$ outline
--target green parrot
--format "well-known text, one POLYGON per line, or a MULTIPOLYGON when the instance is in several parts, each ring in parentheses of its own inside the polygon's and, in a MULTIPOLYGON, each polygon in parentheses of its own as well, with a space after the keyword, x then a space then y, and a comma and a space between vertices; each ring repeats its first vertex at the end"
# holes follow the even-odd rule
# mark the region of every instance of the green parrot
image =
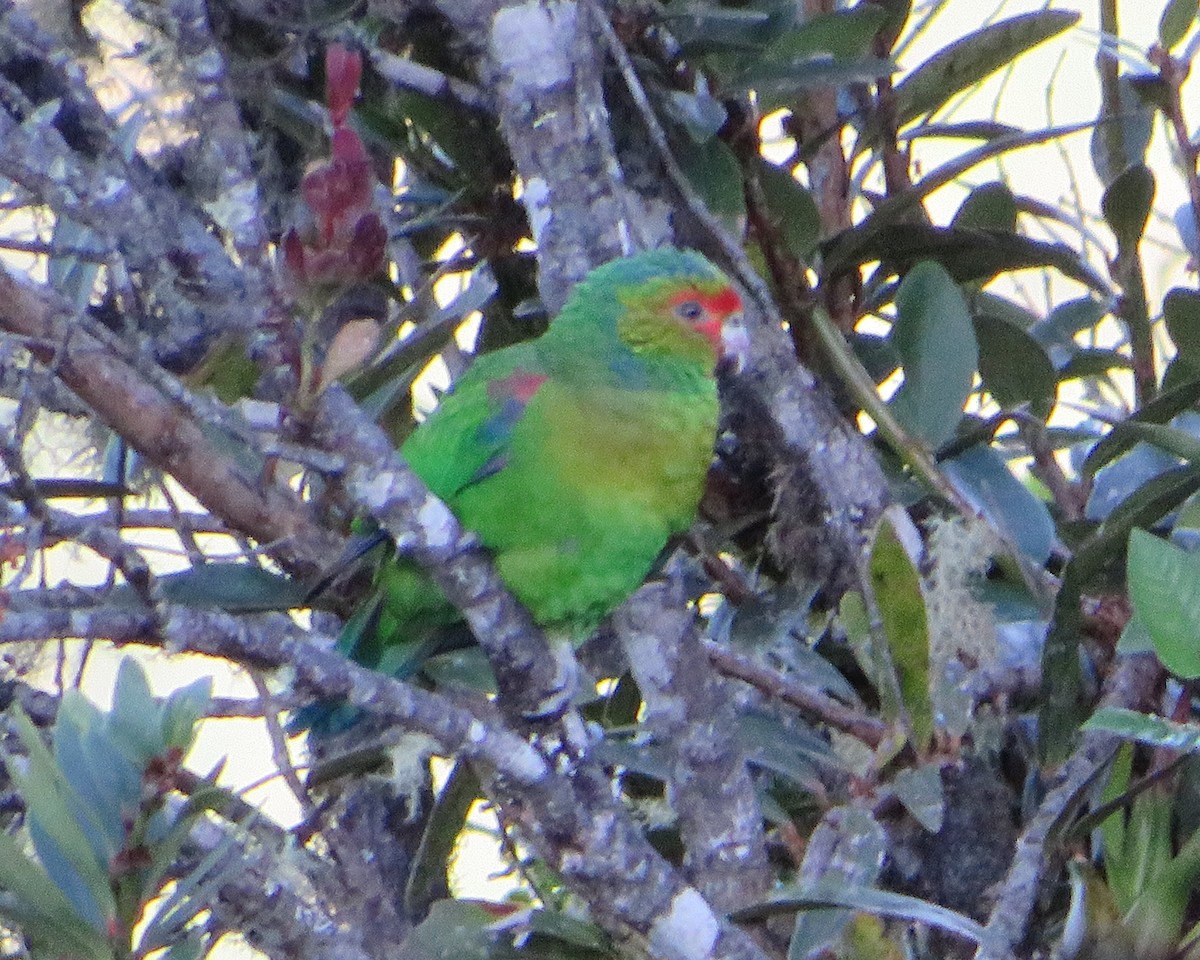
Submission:
MULTIPOLYGON (((401 453, 413 470, 493 555, 499 575, 547 633, 578 643, 642 583, 670 538, 693 524, 710 462, 718 423, 716 367, 724 356, 739 363, 746 344, 739 297, 724 274, 698 253, 667 248, 619 259, 593 270, 575 289, 543 337, 480 356, 402 446, 401 453)), ((446 638, 466 631, 457 612, 416 565, 390 552, 377 569, 375 597, 347 626, 342 645, 356 661, 404 676, 432 652, 455 644, 446 638)))

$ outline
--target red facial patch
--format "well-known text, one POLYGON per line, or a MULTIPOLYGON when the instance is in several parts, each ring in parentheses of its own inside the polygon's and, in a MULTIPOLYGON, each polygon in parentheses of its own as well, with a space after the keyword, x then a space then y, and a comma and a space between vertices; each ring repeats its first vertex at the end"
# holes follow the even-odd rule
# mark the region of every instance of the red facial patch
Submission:
POLYGON ((702 299, 703 305, 712 312, 724 317, 728 315, 742 310, 742 303, 736 291, 731 287, 726 287, 714 295, 702 299))
POLYGON ((722 328, 725 321, 729 316, 742 310, 742 303, 736 291, 731 287, 726 286, 714 294, 705 295, 693 290, 681 292, 673 297, 670 302, 674 307, 689 302, 698 303, 705 311, 706 319, 693 325, 695 329, 709 339, 720 352, 721 346, 722 328))

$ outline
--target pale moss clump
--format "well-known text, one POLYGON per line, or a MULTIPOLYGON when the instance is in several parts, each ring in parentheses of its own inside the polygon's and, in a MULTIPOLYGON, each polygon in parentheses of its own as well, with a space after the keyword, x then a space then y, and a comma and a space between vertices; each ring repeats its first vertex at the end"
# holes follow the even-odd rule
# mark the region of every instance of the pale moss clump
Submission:
POLYGON ((970 702, 960 688, 969 665, 988 665, 997 658, 996 624, 990 606, 977 599, 971 588, 972 583, 985 575, 992 558, 1001 546, 995 534, 986 523, 976 519, 954 516, 932 518, 928 524, 927 569, 924 586, 928 628, 931 677, 931 694, 939 726, 950 733, 962 735, 969 722, 970 702))

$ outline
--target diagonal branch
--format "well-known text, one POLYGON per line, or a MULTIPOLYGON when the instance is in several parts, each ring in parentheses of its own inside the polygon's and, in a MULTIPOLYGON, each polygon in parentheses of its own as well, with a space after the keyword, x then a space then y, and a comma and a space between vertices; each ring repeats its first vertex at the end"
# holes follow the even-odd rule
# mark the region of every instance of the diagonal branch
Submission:
MULTIPOLYGON (((632 931, 647 943, 652 954, 665 960, 766 960, 766 956, 747 934, 717 915, 697 890, 687 884, 651 845, 631 818, 618 807, 602 771, 589 767, 562 773, 538 749, 506 727, 489 724, 439 694, 421 690, 352 663, 331 650, 333 639, 304 630, 283 614, 240 619, 220 612, 171 608, 162 617, 167 645, 172 649, 228 659, 267 669, 288 668, 302 685, 321 698, 340 698, 381 718, 427 733, 448 753, 479 763, 490 775, 489 792, 506 808, 510 821, 518 824, 540 856, 588 903, 598 924, 620 937, 632 931)), ((53 636, 103 633, 116 644, 157 642, 157 620, 149 614, 103 607, 92 615, 81 611, 62 617, 13 613, 0 622, 0 644, 53 636)))
POLYGON ((307 579, 322 569, 324 558, 338 554, 339 538, 319 526, 309 509, 289 490, 247 475, 229 456, 217 449, 201 425, 147 384, 140 374, 76 325, 74 311, 50 290, 19 279, 0 267, 0 329, 59 346, 30 348, 38 360, 52 366, 63 382, 94 409, 99 417, 151 462, 169 474, 225 523, 271 546, 271 554, 294 575, 307 579))

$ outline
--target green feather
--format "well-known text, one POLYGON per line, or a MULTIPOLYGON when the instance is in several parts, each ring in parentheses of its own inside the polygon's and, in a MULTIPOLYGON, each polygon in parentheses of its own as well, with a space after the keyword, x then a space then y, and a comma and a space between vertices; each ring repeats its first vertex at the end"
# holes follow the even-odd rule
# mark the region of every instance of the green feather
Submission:
MULTIPOLYGON (((402 448, 402 455, 427 485, 492 552, 501 577, 542 626, 581 641, 642 582, 671 537, 692 524, 711 457, 718 417, 714 342, 676 314, 679 298, 705 301, 729 289, 728 279, 699 254, 664 248, 597 267, 574 291, 546 335, 478 358, 402 448)), ((382 643, 418 644, 459 618, 437 589, 411 564, 402 559, 385 562, 377 579, 382 601, 378 628, 389 636, 382 643)))

